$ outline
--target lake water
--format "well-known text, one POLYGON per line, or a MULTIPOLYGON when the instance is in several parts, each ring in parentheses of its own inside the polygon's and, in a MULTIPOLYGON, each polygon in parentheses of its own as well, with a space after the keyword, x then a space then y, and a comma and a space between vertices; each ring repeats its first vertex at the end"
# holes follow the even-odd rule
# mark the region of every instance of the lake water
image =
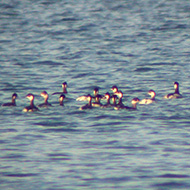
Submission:
POLYGON ((38 190, 97 189, 159 190, 190 189, 190 87, 189 83, 190 57, 190 2, 186 0, 160 0, 156 1, 146 0, 119 0, 115 1, 107 0, 95 0, 91 1, 81 0, 35 0, 31 1, 3 0, 0 4, 0 77, 0 104, 10 101, 12 93, 16 92, 18 96, 16 107, 0 107, 0 189, 38 190), (133 112, 121 110, 95 108, 91 110, 82 111, 78 109, 87 102, 75 101, 78 96, 92 93, 94 87, 99 86, 101 95, 109 91, 113 85, 117 85, 124 93, 123 104, 129 105, 132 98, 137 97, 141 99, 149 97, 146 93, 153 88, 157 94, 157 102, 149 105, 138 105, 138 110, 133 112), (49 102, 53 104, 49 109, 43 108, 38 112, 32 113, 23 113, 22 109, 30 103, 25 96, 29 93, 36 94, 35 105, 43 103, 43 98, 38 95, 45 90, 50 94, 49 102), (64 107, 58 105, 58 95, 50 95, 54 92, 61 91, 61 85, 65 80, 69 84, 64 107), (179 81, 182 99, 170 100, 164 100, 163 96, 174 91, 173 86, 174 81, 179 81))

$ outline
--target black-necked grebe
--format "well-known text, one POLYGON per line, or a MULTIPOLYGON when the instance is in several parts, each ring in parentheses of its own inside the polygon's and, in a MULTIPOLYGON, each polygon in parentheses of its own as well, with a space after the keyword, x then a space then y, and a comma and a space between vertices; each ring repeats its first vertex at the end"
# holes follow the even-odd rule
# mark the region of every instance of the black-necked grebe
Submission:
POLYGON ((63 93, 68 93, 67 90, 67 82, 63 82, 65 83, 62 83, 63 93))
POLYGON ((102 99, 102 95, 98 94, 95 96, 95 102, 92 102, 92 106, 95 107, 101 107, 102 106, 102 102, 101 104, 100 99, 102 99))
MULTIPOLYGON (((93 96, 91 96, 93 100, 94 98, 95 102, 99 102, 101 98, 102 100, 103 96, 99 94, 99 88, 97 87, 95 88, 94 88, 93 92, 93 96)), ((80 96, 75 100, 80 101, 87 101, 88 95, 90 94, 86 95, 80 96)))
POLYGON ((64 94, 68 93, 67 88, 67 82, 66 82, 62 83, 62 85, 63 91, 61 92, 56 92, 51 95, 59 94, 63 94, 64 92, 64 94))
POLYGON ((112 100, 112 104, 111 105, 115 107, 117 104, 116 99, 118 99, 117 95, 112 95, 111 100, 112 100))
POLYGON ((119 99, 117 105, 115 106, 119 107, 123 107, 124 105, 122 101, 123 95, 122 91, 118 91, 116 95, 117 95, 118 99, 119 99))
POLYGON ((10 102, 2 104, 2 106, 16 106, 16 101, 17 95, 18 94, 14 93, 12 95, 12 102, 10 102))
POLYGON ((93 93, 95 98, 99 93, 99 88, 97 87, 95 87, 93 93))
POLYGON ((99 93, 99 87, 95 87, 93 91, 94 96, 92 96, 93 100, 94 98, 97 103, 96 96, 97 98, 97 95, 99 100, 103 98, 104 96, 100 94, 99 93))
POLYGON ((65 99, 65 95, 64 94, 60 95, 59 100, 59 102, 60 106, 64 106, 63 100, 65 99))
POLYGON ((45 107, 52 106, 48 101, 48 99, 49 97, 47 92, 45 91, 44 91, 40 94, 44 99, 44 103, 38 105, 38 107, 45 107))
POLYGON ((29 94, 28 93, 26 97, 30 100, 30 105, 24 108, 23 111, 24 112, 30 112, 39 111, 39 110, 34 104, 34 95, 30 93, 29 94))
POLYGON ((136 98, 133 98, 131 102, 132 106, 133 107, 129 107, 125 109, 129 109, 136 110, 137 108, 137 103, 140 101, 139 98, 135 97, 136 98))
POLYGON ((132 106, 133 107, 124 106, 119 107, 117 106, 113 108, 117 110, 119 109, 123 109, 132 110, 136 110, 137 108, 137 106, 136 106, 139 101, 140 101, 139 98, 135 97, 137 98, 133 98, 131 102, 132 106))
POLYGON ((79 108, 81 110, 88 109, 92 109, 93 108, 92 103, 92 97, 89 93, 86 97, 86 99, 88 102, 89 103, 79 108))
POLYGON ((84 95, 83 96, 79 96, 77 99, 76 97, 76 101, 87 101, 88 95, 84 95))
POLYGON ((150 89, 152 90, 149 90, 148 94, 152 97, 149 99, 144 99, 139 102, 139 104, 150 104, 154 102, 155 102, 155 98, 156 94, 154 90, 150 89))
POLYGON ((112 107, 111 103, 110 102, 111 97, 109 92, 107 92, 106 94, 105 92, 104 99, 108 100, 107 101, 106 104, 102 105, 101 107, 103 108, 112 107))
POLYGON ((179 92, 179 83, 178 82, 174 82, 174 86, 175 92, 173 93, 168 94, 164 96, 165 99, 169 99, 182 98, 182 96, 179 92))
POLYGON ((117 95, 118 89, 118 88, 115 84, 114 87, 113 85, 111 89, 115 95, 117 95))

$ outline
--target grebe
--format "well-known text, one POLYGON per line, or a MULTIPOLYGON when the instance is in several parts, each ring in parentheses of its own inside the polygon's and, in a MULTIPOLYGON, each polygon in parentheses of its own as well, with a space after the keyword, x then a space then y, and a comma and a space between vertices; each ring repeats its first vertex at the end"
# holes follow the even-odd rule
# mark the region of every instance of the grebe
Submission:
MULTIPOLYGON (((117 95, 117 96, 119 99, 119 101, 117 105, 117 106, 121 107, 119 106, 124 106, 122 102, 123 95, 122 91, 119 91, 117 86, 113 85, 115 86, 112 86, 111 90, 113 91, 113 95, 117 95)), ((116 100, 116 99, 115 98, 115 100, 116 100)))
POLYGON ((24 108, 23 111, 24 112, 30 112, 39 111, 39 110, 34 104, 34 95, 30 93, 26 96, 30 101, 30 105, 24 108))
POLYGON ((64 94, 60 95, 59 100, 59 102, 60 106, 64 106, 63 100, 65 99, 65 95, 64 94))
POLYGON ((51 95, 59 94, 63 94, 64 92, 64 94, 68 93, 67 90, 67 82, 63 82, 65 83, 62 83, 63 92, 56 92, 51 95))
POLYGON ((132 106, 132 107, 125 106, 119 107, 117 106, 113 108, 117 110, 119 109, 123 109, 132 110, 136 110, 137 108, 136 104, 140 101, 139 98, 135 97, 137 98, 133 98, 131 102, 132 106))
POLYGON ((102 106, 102 102, 101 104, 100 99, 102 99, 102 96, 99 94, 98 93, 95 97, 95 102, 92 102, 92 106, 95 107, 101 107, 102 106))
POLYGON ((136 98, 133 98, 131 102, 132 106, 133 107, 127 107, 126 109, 136 110, 137 108, 137 103, 140 101, 139 98, 135 97, 136 98))
POLYGON ((113 85, 111 89, 113 92, 113 94, 118 95, 116 94, 120 91, 118 91, 118 88, 115 84, 114 87, 113 85))
POLYGON ((116 107, 125 107, 122 101, 123 95, 122 91, 118 91, 117 93, 117 97, 119 98, 118 104, 117 102, 116 107))
POLYGON ((103 108, 112 107, 111 103, 110 102, 111 97, 109 92, 107 92, 106 94, 105 92, 104 99, 108 100, 107 101, 106 104, 102 105, 101 107, 103 108))
POLYGON ((78 109, 82 110, 87 109, 92 109, 93 108, 92 105, 92 97, 89 93, 86 97, 86 99, 88 102, 89 103, 85 105, 78 109))
POLYGON ((67 82, 63 82, 65 83, 62 83, 63 93, 68 93, 67 90, 67 82))
POLYGON ((174 82, 174 86, 175 92, 173 93, 168 94, 164 96, 165 99, 169 99, 182 98, 182 96, 179 92, 179 83, 178 82, 174 82))
POLYGON ((16 106, 16 101, 17 95, 18 94, 14 93, 12 95, 12 102, 10 102, 2 104, 2 106, 16 106))
POLYGON ((99 100, 104 98, 104 96, 100 94, 99 93, 99 87, 95 87, 93 91, 94 96, 91 98, 95 99, 96 103, 97 102, 96 97, 97 97, 97 95, 99 100))
POLYGON ((112 104, 111 105, 115 107, 117 105, 116 100, 117 99, 118 99, 117 95, 112 95, 111 100, 112 100, 112 104))
POLYGON ((95 98, 99 93, 99 88, 97 87, 95 87, 93 93, 95 98))
MULTIPOLYGON (((95 89, 94 87, 93 94, 95 96, 91 96, 93 97, 91 98, 95 100, 95 102, 99 102, 101 98, 102 100, 103 96, 99 94, 99 89, 97 86, 95 89)), ((84 96, 80 96, 75 100, 80 101, 87 101, 87 99, 88 95, 82 95, 84 96)))
POLYGON ((38 105, 38 107, 45 107, 52 106, 48 101, 48 99, 49 97, 47 92, 45 91, 44 91, 40 94, 43 98, 44 96, 44 103, 38 105))
POLYGON ((152 90, 149 90, 148 94, 152 97, 149 99, 144 99, 139 102, 139 104, 150 104, 154 102, 155 102, 155 98, 156 94, 154 90, 150 89, 152 90))

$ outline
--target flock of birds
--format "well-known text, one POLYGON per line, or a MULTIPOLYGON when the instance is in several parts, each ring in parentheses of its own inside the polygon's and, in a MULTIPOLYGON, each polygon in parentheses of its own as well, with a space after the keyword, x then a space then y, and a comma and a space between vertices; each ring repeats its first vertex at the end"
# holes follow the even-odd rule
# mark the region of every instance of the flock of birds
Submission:
MULTIPOLYGON (((78 101, 87 101, 89 102, 85 105, 79 108, 80 110, 91 109, 94 107, 99 107, 103 108, 112 107, 117 110, 122 109, 132 110, 136 110, 137 108, 137 103, 142 104, 150 104, 154 102, 155 102, 155 100, 156 94, 154 90, 149 90, 148 94, 151 96, 149 99, 144 99, 140 100, 138 97, 133 98, 131 102, 132 106, 125 106, 122 101, 123 95, 122 91, 118 90, 118 86, 112 86, 111 91, 112 89, 112 93, 107 92, 103 95, 99 94, 99 90, 98 88, 94 88, 93 96, 89 94, 87 95, 81 96, 76 99, 78 101), (106 103, 104 104, 101 103, 101 100, 106 100, 106 103)), ((44 98, 44 103, 40 104, 37 106, 34 105, 34 95, 30 93, 26 96, 30 101, 30 105, 24 108, 22 112, 30 112, 39 111, 39 108, 52 106, 48 101, 49 96, 47 92, 43 91, 40 95, 44 98)), ((164 96, 164 98, 169 99, 182 98, 182 96, 179 91, 179 84, 178 82, 174 82, 174 93, 171 93, 164 96)), ((62 85, 63 91, 61 92, 56 92, 51 95, 60 94, 59 101, 59 103, 62 107, 64 104, 65 94, 67 94, 67 82, 63 82, 62 85)), ((16 106, 16 101, 17 95, 15 92, 12 96, 12 102, 10 102, 2 104, 2 106, 16 106)))

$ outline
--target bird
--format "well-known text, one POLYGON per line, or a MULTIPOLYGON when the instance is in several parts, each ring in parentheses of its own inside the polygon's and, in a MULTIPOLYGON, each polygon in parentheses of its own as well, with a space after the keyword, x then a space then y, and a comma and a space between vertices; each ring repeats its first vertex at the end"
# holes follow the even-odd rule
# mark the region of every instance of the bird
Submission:
POLYGON ((30 93, 28 95, 27 93, 26 99, 27 97, 30 101, 30 105, 24 108, 23 111, 24 112, 30 112, 39 111, 39 110, 34 104, 34 95, 30 93))
POLYGON ((111 90, 113 91, 113 95, 114 93, 116 96, 119 91, 117 86, 115 84, 114 86, 112 86, 111 90))
POLYGON ((95 87, 93 91, 94 97, 95 98, 99 93, 99 88, 97 87, 95 87))
POLYGON ((139 102, 139 104, 150 104, 154 102, 155 102, 155 98, 156 94, 154 90, 152 90, 152 89, 148 91, 148 94, 152 97, 149 99, 144 99, 139 102))
MULTIPOLYGON (((118 107, 120 107, 124 106, 123 102, 122 104, 123 92, 117 89, 119 88, 115 85, 113 86, 112 86, 111 90, 113 91, 113 95, 117 95, 117 96, 119 100, 117 104, 118 107)), ((116 99, 115 98, 115 100, 116 100, 116 99)))
POLYGON ((44 103, 38 105, 38 107, 45 107, 52 106, 48 101, 48 99, 49 97, 47 92, 45 91, 43 91, 43 93, 42 91, 40 95, 43 97, 44 97, 44 103))
POLYGON ((17 95, 18 94, 14 93, 12 95, 12 101, 7 103, 3 103, 2 106, 16 106, 16 101, 17 95))
MULTIPOLYGON (((93 91, 93 96, 91 96, 93 100, 94 98, 95 101, 96 102, 103 98, 103 96, 99 94, 99 88, 97 87, 95 87, 93 91)), ((80 101, 86 101, 88 96, 89 95, 83 95, 81 96, 80 96, 75 100, 80 101)))
POLYGON ((112 104, 111 105, 115 107, 117 105, 116 100, 117 99, 118 99, 117 95, 112 95, 111 100, 112 100, 112 104))
POLYGON ((133 98, 131 102, 132 106, 132 107, 125 106, 119 107, 117 106, 113 108, 117 110, 121 109, 134 110, 138 109, 137 108, 137 106, 136 106, 139 101, 140 101, 139 98, 135 97, 136 98, 133 98))
POLYGON ((168 94, 163 97, 166 99, 171 99, 182 98, 182 96, 179 92, 179 83, 178 82, 174 82, 174 88, 175 92, 173 93, 168 94))
POLYGON ((116 107, 125 107, 125 106, 122 101, 123 96, 123 92, 121 91, 117 91, 117 94, 113 94, 116 95, 118 98, 119 99, 117 105, 116 103, 116 107))
POLYGON ((100 99, 103 97, 99 94, 98 93, 95 97, 95 102, 92 102, 92 107, 101 107, 102 106, 102 102, 101 104, 100 99))
POLYGON ((93 108, 92 103, 92 97, 89 93, 86 97, 86 99, 88 102, 89 103, 79 108, 79 110, 92 109, 93 108))
POLYGON ((67 82, 63 82, 62 85, 63 91, 61 92, 55 92, 51 95, 60 94, 67 94, 68 93, 67 88, 67 82))
POLYGON ((59 98, 59 102, 60 106, 64 106, 63 100, 65 99, 65 95, 63 94, 61 94, 59 98))
POLYGON ((101 107, 103 108, 112 107, 112 104, 110 102, 111 97, 109 92, 107 92, 106 94, 105 92, 104 99, 108 100, 107 101, 106 104, 102 105, 101 107))

